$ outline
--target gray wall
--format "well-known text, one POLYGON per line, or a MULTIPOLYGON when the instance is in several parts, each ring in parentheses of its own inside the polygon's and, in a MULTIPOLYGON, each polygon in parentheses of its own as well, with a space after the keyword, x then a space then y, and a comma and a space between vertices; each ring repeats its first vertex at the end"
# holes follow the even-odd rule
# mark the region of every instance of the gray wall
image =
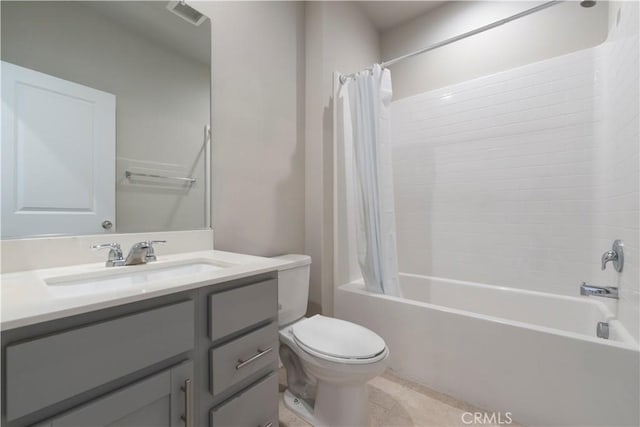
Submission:
MULTIPOLYGON (((143 161, 176 164, 199 180, 190 191, 128 185, 121 175, 117 177, 116 207, 117 232, 196 229, 204 227, 204 188, 203 127, 210 122, 210 98, 209 71, 207 66, 153 42, 103 17, 81 3, 63 2, 2 2, 2 60, 115 94, 117 101, 117 157, 143 161)), ((176 16, 178 23, 189 25, 176 16)))
MULTIPOLYGON (((594 46, 604 41, 607 34, 608 8, 606 2, 598 2, 593 8, 581 8, 577 2, 570 1, 560 4, 513 22, 402 62, 390 67, 393 79, 394 100, 508 69, 594 46)), ((460 1, 447 3, 435 9, 386 31, 381 36, 382 61, 388 60, 509 16, 540 4, 536 1, 503 2, 489 1, 460 1)))
POLYGON ((333 118, 332 101, 334 72, 350 73, 371 65, 380 59, 378 32, 355 2, 308 2, 306 6, 306 119, 305 123, 306 145, 305 253, 312 256, 310 291, 310 312, 321 311, 330 316, 333 311, 333 118))
POLYGON ((212 67, 213 81, 213 222, 216 249, 266 256, 304 251, 304 5, 294 2, 203 2, 194 5, 212 19, 213 45, 212 67))
POLYGON ((379 43, 377 31, 353 2, 204 2, 196 4, 199 10, 211 17, 213 32, 213 221, 216 249, 234 251, 266 256, 290 252, 301 252, 311 255, 313 260, 310 293, 311 311, 331 312, 333 295, 332 276, 332 113, 331 109, 332 73, 337 70, 354 71, 379 60, 379 43))

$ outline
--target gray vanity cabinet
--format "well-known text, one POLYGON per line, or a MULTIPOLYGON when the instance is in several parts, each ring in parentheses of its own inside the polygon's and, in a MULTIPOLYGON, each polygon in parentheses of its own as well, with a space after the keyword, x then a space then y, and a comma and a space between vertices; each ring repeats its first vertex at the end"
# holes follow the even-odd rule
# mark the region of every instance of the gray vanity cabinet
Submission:
POLYGON ((187 361, 111 393, 38 425, 38 427, 84 427, 91 426, 95 427, 118 426, 181 427, 185 425, 192 425, 188 417, 193 417, 192 400, 193 362, 187 361))
POLYGON ((191 350, 194 346, 194 301, 188 300, 124 316, 111 318, 91 324, 57 332, 8 345, 5 352, 6 374, 6 413, 9 420, 14 420, 90 390, 191 350))
POLYGON ((263 274, 158 297, 6 331, 2 332, 2 427, 44 426, 49 427, 77 426, 178 427, 278 427, 278 385, 277 272, 263 274))

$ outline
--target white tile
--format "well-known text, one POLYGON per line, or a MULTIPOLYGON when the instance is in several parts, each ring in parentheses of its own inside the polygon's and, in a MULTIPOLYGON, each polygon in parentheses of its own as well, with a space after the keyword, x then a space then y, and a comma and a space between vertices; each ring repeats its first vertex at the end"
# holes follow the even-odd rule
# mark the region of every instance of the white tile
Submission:
MULTIPOLYGON (((394 174, 400 269, 407 272, 575 295, 579 282, 620 283, 636 293, 640 282, 639 169, 639 50, 637 26, 630 28, 638 14, 638 4, 631 2, 622 4, 625 23, 611 33, 611 41, 600 46, 395 101, 392 106, 394 174), (617 237, 626 241, 629 260, 622 275, 599 271, 599 257, 617 237)), ((638 341, 638 297, 620 300, 620 317, 638 341)))

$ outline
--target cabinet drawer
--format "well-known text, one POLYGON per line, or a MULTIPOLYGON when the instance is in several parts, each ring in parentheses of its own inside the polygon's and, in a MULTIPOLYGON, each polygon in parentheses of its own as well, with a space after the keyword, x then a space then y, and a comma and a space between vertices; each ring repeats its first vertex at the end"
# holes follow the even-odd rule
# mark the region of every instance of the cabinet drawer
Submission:
POLYGON ((277 317, 277 280, 273 279, 209 295, 209 336, 213 341, 257 323, 277 317))
POLYGON ((66 399, 194 348, 194 305, 192 300, 102 322, 13 345, 6 347, 6 407, 8 420, 12 420, 66 399))
POLYGON ((278 427, 278 380, 277 375, 273 373, 250 388, 233 397, 222 405, 215 408, 210 411, 210 423, 211 427, 278 427))
POLYGON ((222 346, 210 350, 210 391, 214 396, 240 381, 270 366, 277 370, 278 348, 277 323, 273 322, 266 326, 234 340, 222 346))

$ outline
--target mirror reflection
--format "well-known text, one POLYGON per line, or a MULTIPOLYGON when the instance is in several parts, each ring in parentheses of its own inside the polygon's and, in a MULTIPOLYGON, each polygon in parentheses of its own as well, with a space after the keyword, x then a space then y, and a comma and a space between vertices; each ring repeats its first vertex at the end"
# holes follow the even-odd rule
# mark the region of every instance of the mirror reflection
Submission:
POLYGON ((141 1, 137 2, 42 2, 3 1, 1 5, 2 117, 2 238, 42 235, 114 233, 197 229, 207 227, 210 207, 209 194, 210 53, 211 34, 210 21, 196 10, 180 2, 141 1))

